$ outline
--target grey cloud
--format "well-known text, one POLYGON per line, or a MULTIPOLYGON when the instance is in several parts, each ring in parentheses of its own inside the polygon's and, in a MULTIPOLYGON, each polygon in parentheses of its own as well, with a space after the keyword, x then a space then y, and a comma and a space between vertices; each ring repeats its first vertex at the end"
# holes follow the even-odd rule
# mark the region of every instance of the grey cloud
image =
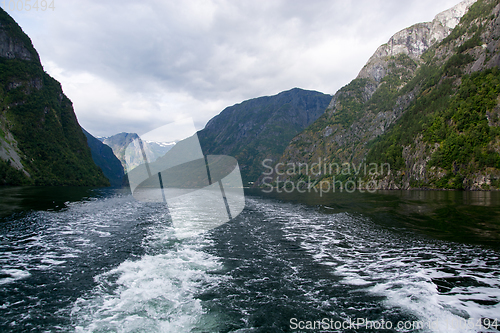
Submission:
POLYGON ((76 113, 91 133, 110 134, 136 126, 144 131, 165 118, 161 95, 178 94, 190 97, 187 107, 198 124, 207 121, 224 107, 249 98, 273 94, 296 86, 332 94, 355 77, 363 65, 379 45, 387 41, 392 34, 405 27, 424 20, 431 20, 435 14, 456 4, 459 0, 449 1, 413 0, 409 1, 389 0, 342 1, 338 0, 294 1, 162 1, 158 0, 138 1, 66 0, 60 2, 51 16, 37 16, 37 31, 30 31, 30 22, 26 21, 25 30, 33 39, 42 56, 42 62, 50 61, 63 70, 68 80, 76 73, 88 73, 109 83, 119 97, 107 100, 103 95, 91 110, 94 91, 89 90, 85 103, 76 100, 85 98, 85 90, 74 94, 76 113), (144 105, 150 105, 152 117, 138 121, 131 111, 123 111, 121 118, 113 121, 114 102, 129 99, 144 99, 144 105), (104 121, 91 121, 100 113, 104 121), (203 105, 213 105, 205 110, 203 105))

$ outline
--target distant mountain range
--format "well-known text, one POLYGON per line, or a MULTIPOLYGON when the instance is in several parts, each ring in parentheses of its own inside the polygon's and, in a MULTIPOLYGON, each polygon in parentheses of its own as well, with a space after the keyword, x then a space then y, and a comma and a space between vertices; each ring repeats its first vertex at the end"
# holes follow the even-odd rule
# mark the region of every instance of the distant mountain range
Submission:
MULTIPOLYGON (((100 137, 99 140, 110 147, 115 155, 120 161, 125 171, 130 171, 130 168, 133 168, 143 163, 143 156, 140 147, 134 143, 132 153, 129 154, 128 167, 125 156, 125 151, 131 142, 140 137, 135 133, 127 133, 123 132, 109 137, 100 137)), ((175 142, 165 142, 143 141, 143 147, 148 157, 150 157, 150 162, 154 162, 157 158, 166 154, 175 144, 175 142)))
MULTIPOLYGON (((271 96, 255 98, 226 108, 197 133, 204 155, 228 155, 237 158, 245 185, 264 186, 264 160, 267 166, 322 165, 353 166, 355 170, 340 174, 338 169, 321 169, 319 173, 305 168, 296 172, 273 174, 265 180, 274 186, 287 181, 294 183, 309 177, 317 181, 375 181, 381 189, 500 189, 500 85, 500 0, 465 0, 456 6, 439 14, 430 22, 416 24, 397 33, 385 44, 380 46, 359 73, 356 78, 333 95, 296 88, 271 96), (366 165, 390 166, 385 173, 366 173, 366 165)), ((107 182, 101 170, 113 184, 118 184, 122 174, 107 145, 125 168, 125 149, 138 135, 133 133, 123 133, 100 139, 104 145, 87 133, 88 145, 75 117, 69 100, 63 95, 59 84, 44 72, 29 39, 8 15, 2 10, 0 32, 0 111, 0 184, 73 184, 102 185, 107 182)), ((149 155, 162 156, 177 143, 146 142, 145 147, 149 155)), ((128 161, 132 167, 142 161, 142 150, 134 146, 128 161)))
MULTIPOLYGON (((262 160, 268 158, 271 164, 276 162, 283 152, 289 141, 297 134, 317 119, 324 111, 332 97, 323 93, 295 88, 272 96, 268 96, 251 99, 227 108, 209 121, 204 129, 197 132, 202 149, 205 155, 227 155, 235 157, 238 161, 244 183, 246 184, 254 182, 263 171, 262 160)), ((115 154, 126 168, 125 157, 125 149, 132 141, 139 137, 134 133, 121 133, 107 138, 99 138, 102 142, 110 146, 115 154)), ((157 156, 163 156, 176 143, 163 143, 144 141, 145 149, 157 156)), ((141 151, 139 147, 135 147, 129 161, 132 167, 140 164, 143 160, 141 151)))

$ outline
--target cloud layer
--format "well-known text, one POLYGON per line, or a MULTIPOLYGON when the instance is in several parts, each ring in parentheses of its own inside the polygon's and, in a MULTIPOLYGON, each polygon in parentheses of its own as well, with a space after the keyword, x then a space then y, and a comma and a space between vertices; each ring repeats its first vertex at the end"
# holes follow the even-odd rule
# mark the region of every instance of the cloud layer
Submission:
POLYGON ((73 102, 80 124, 96 136, 108 136, 122 131, 143 133, 179 118, 193 116, 197 128, 202 128, 207 121, 226 107, 250 98, 273 94, 296 87, 332 94, 355 77, 366 61, 380 44, 384 43, 396 32, 417 22, 430 21, 438 13, 455 5, 457 0, 434 1, 430 0, 380 0, 248 1, 200 0, 180 1, 148 0, 140 1, 54 0, 55 10, 39 11, 8 11, 31 38, 40 55, 46 71, 62 83, 64 91, 73 102))

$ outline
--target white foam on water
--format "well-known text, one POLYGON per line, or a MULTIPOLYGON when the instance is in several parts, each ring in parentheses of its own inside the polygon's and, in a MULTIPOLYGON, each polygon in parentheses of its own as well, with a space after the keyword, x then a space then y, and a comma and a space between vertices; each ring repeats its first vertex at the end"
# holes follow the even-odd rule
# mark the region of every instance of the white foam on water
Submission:
POLYGON ((372 282, 359 278, 345 278, 342 282, 342 283, 350 285, 363 286, 372 284, 372 282))
POLYGON ((155 254, 148 254, 135 261, 125 261, 116 268, 95 278, 98 286, 92 293, 79 299, 73 307, 72 314, 76 319, 76 332, 110 331, 133 332, 191 332, 206 314, 197 295, 205 289, 220 283, 223 278, 217 275, 211 275, 209 271, 222 269, 218 258, 202 251, 202 247, 209 241, 201 237, 178 242, 173 228, 157 224, 150 228, 150 233, 144 241, 146 247, 154 250, 155 254))
POLYGON ((8 277, 0 278, 0 285, 5 284, 7 284, 13 282, 17 280, 24 279, 32 275, 27 271, 18 269, 0 269, 0 274, 5 275, 8 277))
POLYGON ((361 216, 354 216, 344 213, 326 215, 298 206, 287 205, 287 209, 282 209, 284 204, 257 205, 270 216, 279 216, 287 220, 283 229, 288 240, 300 241, 300 246, 308 252, 315 261, 331 268, 335 274, 342 277, 341 284, 357 286, 362 290, 385 298, 383 305, 388 308, 402 309, 407 313, 418 318, 419 323, 423 324, 426 332, 469 332, 488 331, 484 328, 470 327, 472 322, 477 323, 480 318, 489 318, 500 319, 500 270, 497 252, 484 247, 426 240, 412 234, 408 239, 400 235, 395 235, 375 225, 369 220, 361 216), (438 283, 450 284, 448 289, 438 290, 438 283))
MULTIPOLYGON (((116 235, 125 230, 134 231, 134 236, 123 240, 140 241, 145 228, 146 236, 143 240, 144 255, 138 259, 129 259, 103 273, 93 266, 98 275, 94 277, 97 287, 87 293, 68 308, 61 309, 61 316, 72 315, 71 319, 74 324, 64 330, 91 331, 106 331, 135 332, 139 331, 170 332, 187 332, 195 327, 200 319, 205 323, 218 324, 207 315, 196 295, 224 278, 209 271, 219 270, 221 265, 218 258, 202 251, 209 241, 202 237, 179 241, 169 223, 168 210, 165 205, 139 203, 129 195, 122 196, 118 195, 98 199, 68 203, 66 208, 55 211, 38 211, 27 213, 22 220, 16 221, 16 228, 0 236, 0 285, 5 292, 17 287, 14 283, 38 274, 45 274, 53 269, 64 284, 72 275, 64 273, 76 263, 93 252, 104 258, 110 241, 110 249, 122 249, 116 235)), ((21 311, 29 315, 29 305, 20 311, 13 301, 3 301, 1 306, 11 313, 21 311)), ((18 316, 8 323, 13 327, 20 327, 30 318, 18 316)), ((35 294, 30 301, 38 304, 44 300, 35 294)), ((134 251, 128 258, 136 258, 134 251)), ((128 251, 130 247, 124 245, 123 250, 128 251)), ((139 247, 141 243, 132 245, 139 247)))
MULTIPOLYGON (((130 197, 122 197, 118 196, 96 200, 92 200, 67 203, 68 208, 58 211, 40 211, 27 214, 22 223, 26 224, 32 231, 28 230, 26 236, 21 232, 12 231, 0 236, 0 264, 2 268, 16 269, 20 271, 45 270, 66 264, 66 259, 78 257, 90 247, 95 247, 93 237, 109 237, 113 229, 118 227, 120 222, 128 214, 132 214, 138 209, 138 204, 132 201, 130 197)), ((3 278, 0 283, 5 284, 20 280, 17 278, 3 278)))
MULTIPOLYGON (((168 225, 166 209, 152 209, 127 197, 103 199, 69 204, 66 210, 33 214, 33 224, 39 219, 49 222, 35 233, 21 237, 7 234, 0 241, 1 286, 8 289, 10 284, 31 277, 30 271, 56 269, 66 265, 70 258, 78 257, 90 250, 100 249, 97 240, 107 239, 125 219, 150 225, 142 246, 147 253, 140 258, 126 260, 113 269, 95 276, 96 288, 78 299, 72 306, 73 327, 79 332, 168 332, 217 331, 217 318, 207 311, 197 295, 226 281, 227 276, 210 272, 223 270, 221 258, 207 253, 204 246, 210 245, 209 235, 201 235, 179 241, 173 228, 168 225)), ((324 284, 331 283, 331 288, 345 288, 383 297, 385 302, 373 306, 400 310, 431 326, 426 332, 470 332, 487 331, 474 328, 460 327, 462 318, 498 318, 500 311, 500 272, 498 252, 480 247, 427 240, 411 235, 407 238, 383 229, 362 216, 354 216, 345 213, 326 215, 300 205, 249 199, 251 207, 266 215, 265 223, 277 223, 285 238, 296 244, 317 264, 322 265, 340 279, 333 281, 301 281, 301 267, 290 266, 290 276, 285 276, 305 295, 306 303, 329 307, 338 300, 320 294, 324 284)), ((250 229, 264 245, 269 236, 266 227, 250 229)), ((281 253, 272 247, 266 249, 265 255, 275 259, 281 253)), ((252 287, 266 282, 264 277, 246 281, 252 287)), ((2 304, 3 308, 12 307, 15 302, 2 304)), ((362 314, 365 309, 354 308, 362 314)), ((339 302, 339 310, 344 310, 339 302)))
POLYGON ((45 258, 41 260, 42 263, 52 265, 60 265, 66 263, 66 261, 61 260, 57 260, 50 258, 45 258))

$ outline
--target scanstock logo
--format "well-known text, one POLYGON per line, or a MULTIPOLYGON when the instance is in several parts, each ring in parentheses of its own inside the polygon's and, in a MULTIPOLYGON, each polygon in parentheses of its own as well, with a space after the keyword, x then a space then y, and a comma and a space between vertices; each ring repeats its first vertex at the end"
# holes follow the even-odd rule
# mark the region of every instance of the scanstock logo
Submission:
POLYGON ((239 167, 235 158, 223 155, 203 155, 194 124, 192 119, 184 119, 160 127, 141 136, 130 143, 125 150, 125 158, 130 188, 135 199, 144 202, 161 202, 167 204, 170 215, 178 238, 190 237, 214 228, 235 218, 243 210, 245 203, 242 181, 239 167))

